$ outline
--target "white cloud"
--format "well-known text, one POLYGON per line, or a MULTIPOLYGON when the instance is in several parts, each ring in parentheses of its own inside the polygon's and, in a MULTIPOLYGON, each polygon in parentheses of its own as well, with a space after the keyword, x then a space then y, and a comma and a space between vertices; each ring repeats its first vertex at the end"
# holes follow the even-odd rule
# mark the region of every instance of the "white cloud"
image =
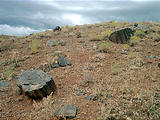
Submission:
POLYGON ((37 30, 27 27, 25 27, 21 26, 17 27, 6 25, 0 25, 0 34, 5 35, 16 35, 17 36, 28 35, 32 33, 37 33, 45 30, 37 30))

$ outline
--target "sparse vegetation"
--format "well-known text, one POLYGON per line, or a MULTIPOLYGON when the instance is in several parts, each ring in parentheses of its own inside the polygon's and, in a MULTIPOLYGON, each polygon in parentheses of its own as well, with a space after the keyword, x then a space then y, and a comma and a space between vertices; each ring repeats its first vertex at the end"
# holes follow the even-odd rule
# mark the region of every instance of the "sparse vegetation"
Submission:
POLYGON ((134 36, 141 38, 144 38, 145 36, 146 35, 144 30, 142 29, 137 29, 134 34, 134 36))
POLYGON ((30 48, 30 53, 33 54, 38 53, 38 50, 40 46, 41 42, 40 40, 32 40, 32 42, 30 48))
POLYGON ((110 52, 110 48, 112 47, 112 43, 108 41, 107 41, 103 43, 101 43, 98 47, 99 51, 101 52, 105 52, 106 53, 110 52))
POLYGON ((141 39, 140 37, 136 36, 132 36, 130 39, 129 45, 132 46, 139 44, 139 43, 141 39))
POLYGON ((116 62, 112 62, 114 63, 111 63, 111 67, 110 70, 111 68, 111 72, 113 75, 117 75, 121 70, 121 68, 120 63, 116 62))
POLYGON ((6 69, 4 73, 4 77, 5 79, 9 79, 13 73, 14 69, 10 67, 6 69))
MULTIPOLYGON (((54 113, 59 107, 67 104, 71 104, 77 107, 78 110, 75 119, 80 120, 94 119, 101 120, 159 120, 160 116, 160 100, 159 89, 160 91, 159 80, 160 76, 159 71, 159 39, 160 35, 157 27, 150 31, 144 34, 143 30, 137 30, 128 43, 122 44, 110 41, 108 38, 111 33, 122 28, 133 26, 135 23, 121 22, 123 23, 111 22, 107 22, 100 24, 75 26, 70 28, 70 26, 62 27, 62 31, 53 32, 48 30, 44 32, 22 37, 4 36, 0 37, 0 47, 7 45, 9 47, 0 53, 0 82, 9 82, 10 86, 0 90, 1 95, 0 104, 0 115, 2 119, 32 119, 30 120, 56 119, 54 113), (24 95, 15 95, 15 88, 17 88, 16 80, 21 70, 31 70, 40 69, 46 71, 54 80, 57 88, 54 94, 42 99, 31 100, 24 95), (71 62, 72 66, 57 67, 59 56, 64 57, 71 62), (59 40, 57 46, 57 42, 53 43, 54 48, 46 43, 51 40, 59 40), (77 39, 79 32, 82 35, 77 39), (15 67, 18 63, 19 67, 15 67), (50 68, 52 64, 54 68, 50 68), (64 45, 61 43, 67 43, 64 45)), ((143 26, 147 28, 150 26, 151 28, 159 24, 153 23, 137 23, 139 27, 143 26)))
POLYGON ((106 30, 102 32, 100 33, 102 34, 98 35, 98 36, 100 40, 105 40, 111 35, 112 31, 110 30, 106 30))

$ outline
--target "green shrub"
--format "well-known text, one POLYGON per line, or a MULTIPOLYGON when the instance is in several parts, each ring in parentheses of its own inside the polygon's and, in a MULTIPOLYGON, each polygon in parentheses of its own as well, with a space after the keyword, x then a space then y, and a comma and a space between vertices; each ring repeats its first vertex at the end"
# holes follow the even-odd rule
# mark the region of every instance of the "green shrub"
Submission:
POLYGON ((98 38, 100 37, 94 33, 88 35, 88 39, 91 41, 102 41, 98 38))
POLYGON ((5 79, 9 79, 9 76, 10 78, 13 73, 14 68, 13 70, 13 68, 9 68, 7 69, 6 69, 4 73, 4 77, 5 79))
POLYGON ((138 44, 140 42, 141 38, 137 36, 132 36, 130 39, 129 45, 133 46, 138 44))
POLYGON ((134 36, 141 37, 139 38, 144 38, 145 36, 145 31, 141 29, 137 29, 134 34, 134 36))
POLYGON ((100 33, 102 34, 98 35, 98 36, 100 40, 105 40, 106 39, 111 35, 112 31, 111 30, 107 30, 102 32, 100 33))
POLYGON ((121 71, 121 67, 119 63, 115 62, 114 61, 111 65, 111 69, 110 67, 111 71, 111 73, 114 75, 116 75, 121 71))
POLYGON ((102 52, 108 53, 111 47, 111 42, 106 41, 106 42, 103 43, 98 46, 99 51, 102 52))
POLYGON ((31 54, 39 53, 38 52, 38 50, 40 46, 41 42, 40 40, 32 40, 32 42, 30 48, 31 52, 30 50, 31 54))

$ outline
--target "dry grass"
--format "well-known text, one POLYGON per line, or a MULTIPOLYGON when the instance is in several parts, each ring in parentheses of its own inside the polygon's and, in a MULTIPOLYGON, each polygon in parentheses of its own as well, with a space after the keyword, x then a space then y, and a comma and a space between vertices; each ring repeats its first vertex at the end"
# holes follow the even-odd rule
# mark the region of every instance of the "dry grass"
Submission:
POLYGON ((103 43, 102 43, 98 46, 98 50, 101 52, 105 52, 106 53, 110 52, 110 48, 112 47, 112 43, 108 41, 107 41, 103 43))
POLYGON ((129 45, 134 46, 134 45, 138 45, 140 43, 141 39, 140 37, 136 36, 132 36, 130 39, 129 45))
POLYGON ((38 50, 40 46, 41 42, 40 40, 32 40, 30 47, 30 52, 31 54, 35 54, 38 53, 38 50))
POLYGON ((34 101, 33 106, 33 110, 31 112, 29 118, 30 116, 30 120, 45 120, 43 119, 48 120, 52 118, 53 118, 54 102, 55 101, 53 97, 52 93, 46 98, 42 98, 44 99, 40 102, 38 102, 34 101))

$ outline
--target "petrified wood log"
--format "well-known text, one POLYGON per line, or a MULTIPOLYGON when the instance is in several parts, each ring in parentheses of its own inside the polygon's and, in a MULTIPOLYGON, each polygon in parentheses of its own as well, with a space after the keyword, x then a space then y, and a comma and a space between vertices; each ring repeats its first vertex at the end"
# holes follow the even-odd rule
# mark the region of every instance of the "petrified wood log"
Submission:
POLYGON ((131 28, 125 28, 118 30, 112 33, 109 38, 110 40, 111 41, 117 43, 124 44, 128 42, 129 42, 130 38, 134 33, 134 30, 131 28))
POLYGON ((50 76, 44 72, 40 70, 29 70, 21 72, 18 76, 17 85, 22 91, 23 92, 28 96, 31 98, 42 98, 47 96, 51 94, 50 93, 55 91, 56 87, 55 83, 54 82, 50 76))

